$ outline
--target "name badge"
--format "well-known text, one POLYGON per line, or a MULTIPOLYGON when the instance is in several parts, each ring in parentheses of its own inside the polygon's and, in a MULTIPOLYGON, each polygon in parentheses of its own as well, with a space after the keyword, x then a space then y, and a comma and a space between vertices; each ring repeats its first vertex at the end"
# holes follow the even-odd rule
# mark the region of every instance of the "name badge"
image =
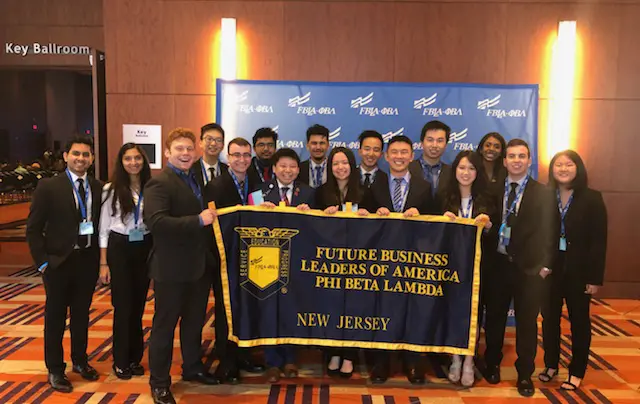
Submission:
POLYGON ((511 227, 504 224, 500 227, 499 235, 500 237, 500 244, 503 246, 508 246, 509 244, 511 232, 511 227))
POLYGON ((559 250, 562 251, 566 251, 567 249, 567 242, 565 237, 561 237, 559 243, 559 250))
POLYGON ((81 222, 79 228, 79 235, 85 236, 88 235, 92 235, 94 234, 94 230, 93 223, 89 221, 84 221, 86 222, 81 222))
POLYGON ((128 236, 128 240, 131 242, 139 242, 144 240, 144 234, 142 230, 137 228, 135 228, 130 230, 128 236))
MULTIPOLYGON (((352 206, 352 212, 357 213, 358 211, 358 205, 357 203, 353 203, 352 206)), ((346 204, 342 204, 342 211, 347 211, 347 206, 346 204)))

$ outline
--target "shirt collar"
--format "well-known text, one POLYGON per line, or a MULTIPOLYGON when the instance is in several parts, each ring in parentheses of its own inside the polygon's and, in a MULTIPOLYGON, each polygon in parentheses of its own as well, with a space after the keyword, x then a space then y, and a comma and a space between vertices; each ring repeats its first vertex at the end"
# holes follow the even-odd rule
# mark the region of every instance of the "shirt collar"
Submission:
POLYGON ((512 180, 510 176, 508 178, 508 183, 510 184, 514 182, 516 182, 518 184, 518 188, 521 187, 525 180, 527 176, 525 174, 525 176, 520 179, 521 180, 516 181, 512 180))
POLYGON ((440 159, 437 164, 432 165, 428 163, 424 157, 424 155, 422 155, 420 159, 421 159, 422 164, 432 169, 436 168, 440 168, 442 164, 442 162, 440 159))
POLYGON ((203 159, 205 158, 201 158, 200 160, 205 170, 206 171, 207 171, 212 167, 216 169, 216 172, 219 165, 219 161, 214 165, 210 165, 203 159))
POLYGON ((322 163, 317 164, 314 160, 310 159, 310 167, 314 169, 316 168, 314 167, 321 167, 327 162, 327 158, 325 158, 322 163))
POLYGON ((407 184, 409 184, 411 176, 410 172, 408 170, 407 172, 404 176, 400 177, 396 177, 391 174, 389 176, 389 180, 390 184, 394 184, 395 183, 394 179, 397 178, 403 178, 407 184))
POLYGON ((360 168, 361 176, 364 177, 364 175, 368 173, 368 174, 375 175, 378 170, 378 168, 377 166, 375 167, 370 171, 366 171, 364 167, 361 164, 360 168))
POLYGON ((167 166, 174 171, 177 175, 181 177, 188 178, 190 177, 190 172, 188 173, 186 173, 176 167, 170 163, 167 163, 167 166))
POLYGON ((286 187, 288 188, 288 192, 292 190, 294 186, 295 182, 295 181, 287 185, 282 184, 279 180, 276 180, 278 188, 278 190, 280 190, 284 187, 286 187))
POLYGON ((86 173, 82 176, 78 176, 70 170, 68 170, 69 173, 74 184, 76 184, 78 179, 80 178, 81 179, 86 183, 87 177, 87 173, 85 172, 86 173))

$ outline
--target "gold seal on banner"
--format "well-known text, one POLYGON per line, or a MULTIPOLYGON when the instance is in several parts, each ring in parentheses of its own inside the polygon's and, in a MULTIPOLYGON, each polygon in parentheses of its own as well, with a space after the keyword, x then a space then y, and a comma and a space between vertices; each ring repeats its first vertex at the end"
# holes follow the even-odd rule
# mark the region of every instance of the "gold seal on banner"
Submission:
POLYGON ((300 232, 296 229, 274 228, 274 229, 251 227, 235 227, 234 229, 240 236, 242 243, 240 250, 240 286, 252 295, 260 300, 264 300, 271 296, 288 285, 289 279, 290 255, 291 239, 300 232))

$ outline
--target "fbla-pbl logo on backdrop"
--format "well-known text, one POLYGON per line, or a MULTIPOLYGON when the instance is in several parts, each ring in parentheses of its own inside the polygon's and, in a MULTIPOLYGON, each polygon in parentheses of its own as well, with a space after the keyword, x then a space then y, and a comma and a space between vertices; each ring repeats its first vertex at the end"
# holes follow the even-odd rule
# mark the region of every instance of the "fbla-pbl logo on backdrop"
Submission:
POLYGON ((390 131, 386 133, 382 134, 383 139, 384 143, 388 143, 391 138, 392 138, 399 135, 404 135, 404 127, 402 127, 395 131, 390 131))
POLYGON ((433 106, 431 106, 437 102, 437 97, 438 93, 435 93, 428 97, 423 97, 419 99, 413 101, 413 108, 417 110, 422 110, 422 115, 425 116, 436 117, 443 116, 463 116, 462 108, 448 107, 445 108, 433 106))
POLYGON ((240 251, 240 286, 259 300, 264 300, 278 292, 287 293, 289 278, 291 239, 300 232, 296 229, 274 228, 274 229, 251 227, 237 227, 233 229, 241 236, 242 244, 240 251))
POLYGON ((459 142, 464 139, 468 136, 468 127, 462 130, 457 132, 451 132, 448 144, 453 144, 453 150, 460 150, 458 151, 467 150, 471 150, 471 151, 475 150, 475 146, 473 143, 463 142, 459 142))
POLYGON ((264 113, 273 114, 274 112, 273 106, 269 105, 256 105, 245 103, 247 101, 249 94, 249 90, 246 90, 236 96, 236 104, 239 112, 246 114, 260 113, 264 113))
POLYGON ((359 115, 371 116, 371 117, 380 115, 387 116, 398 116, 399 112, 398 108, 394 107, 384 106, 386 107, 378 107, 370 105, 374 98, 374 91, 365 96, 357 97, 356 99, 352 99, 350 105, 352 109, 356 109, 359 111, 359 115))
POLYGON ((486 116, 490 117, 494 117, 499 119, 510 118, 526 118, 526 111, 523 109, 511 109, 509 110, 497 108, 492 108, 500 104, 501 98, 501 93, 496 96, 497 97, 484 99, 477 103, 477 110, 486 110, 486 116))
POLYGON ((325 106, 309 106, 308 104, 311 100, 311 92, 307 92, 306 94, 288 99, 288 106, 291 108, 296 108, 296 113, 308 116, 321 115, 335 115, 336 111, 335 107, 325 106))

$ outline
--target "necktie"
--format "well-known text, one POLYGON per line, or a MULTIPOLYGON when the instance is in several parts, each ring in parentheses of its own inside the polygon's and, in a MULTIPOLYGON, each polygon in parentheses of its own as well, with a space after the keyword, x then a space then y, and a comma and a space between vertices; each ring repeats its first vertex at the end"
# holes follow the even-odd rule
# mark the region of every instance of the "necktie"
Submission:
POLYGON ((371 184, 371 173, 364 173, 365 177, 363 185, 367 188, 369 188, 371 184))
POLYGON ((286 206, 290 206, 290 202, 287 195, 289 188, 290 187, 282 187, 281 190, 281 201, 284 201, 286 205, 286 206))
POLYGON ((395 185, 394 187, 393 198, 392 203, 393 201, 393 207, 395 212, 401 212, 402 210, 402 184, 404 180, 404 178, 394 178, 395 185))
MULTIPOLYGON (((86 191, 84 185, 84 181, 81 177, 77 179, 78 185, 78 190, 80 198, 85 207, 87 211, 85 212, 88 216, 88 208, 87 204, 86 191)), ((85 235, 78 235, 78 239, 77 243, 80 248, 85 248, 88 244, 89 240, 89 236, 85 235)), ((80 201, 78 201, 78 211, 79 221, 82 222, 83 220, 82 215, 80 209, 80 201)))
POLYGON ((271 176, 270 171, 268 167, 265 167, 263 170, 263 174, 264 182, 268 182, 271 180, 271 176))
MULTIPOLYGON (((511 188, 508 196, 506 210, 510 209, 512 205, 516 198, 516 190, 518 186, 518 183, 514 182, 513 182, 509 184, 511 188)), ((509 215, 507 219, 507 226, 511 226, 512 219, 516 214, 516 210, 514 207, 514 211, 510 214, 509 215)))
POLYGON ((216 172, 215 167, 209 167, 210 177, 210 181, 214 179, 216 176, 216 172))
POLYGON ((320 166, 316 166, 315 169, 315 188, 320 187, 318 186, 322 185, 322 167, 320 166))

